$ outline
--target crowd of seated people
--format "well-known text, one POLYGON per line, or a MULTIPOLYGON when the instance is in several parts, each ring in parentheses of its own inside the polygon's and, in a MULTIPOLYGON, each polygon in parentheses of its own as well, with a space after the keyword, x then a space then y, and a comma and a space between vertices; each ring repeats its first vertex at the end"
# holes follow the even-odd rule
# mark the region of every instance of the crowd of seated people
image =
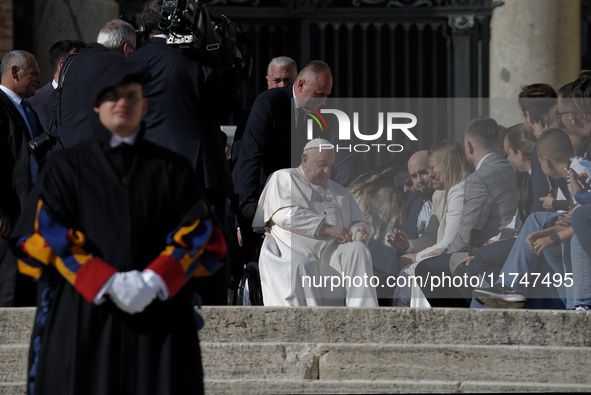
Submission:
MULTIPOLYGON (((549 84, 533 84, 522 88, 515 111, 521 110, 522 123, 506 127, 487 117, 474 117, 466 127, 463 145, 449 140, 434 143, 430 150, 414 152, 407 161, 407 168, 413 191, 408 194, 396 193, 394 175, 404 170, 404 165, 399 162, 368 172, 349 187, 372 228, 368 246, 372 259, 373 272, 383 285, 385 275, 407 279, 387 284, 386 291, 378 287, 379 305, 426 307, 506 307, 587 309, 591 300, 587 280, 591 274, 587 243, 579 241, 589 233, 589 179, 585 171, 591 167, 586 161, 591 127, 591 77, 583 71, 577 80, 562 87, 556 92, 549 84), (387 173, 391 179, 389 185, 383 178, 387 173), (383 228, 385 224, 393 228, 386 233, 383 228), (571 169, 571 162, 580 165, 571 169)), ((340 243, 355 241, 350 230, 349 239, 338 238, 340 243)))

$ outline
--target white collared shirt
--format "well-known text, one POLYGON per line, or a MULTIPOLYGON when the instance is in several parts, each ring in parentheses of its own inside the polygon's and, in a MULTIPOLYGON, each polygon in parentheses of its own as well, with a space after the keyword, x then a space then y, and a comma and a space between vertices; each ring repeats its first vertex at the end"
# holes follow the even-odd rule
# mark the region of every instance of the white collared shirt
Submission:
POLYGON ((295 82, 292 86, 292 93, 294 101, 294 108, 296 109, 300 108, 300 106, 298 102, 297 98, 295 94, 295 82))
POLYGON ((480 168, 484 160, 488 157, 494 153, 495 152, 492 152, 488 154, 481 159, 478 163, 475 170, 476 171, 480 168))
POLYGON ((20 96, 9 89, 3 85, 0 85, 0 89, 6 94, 13 103, 25 122, 30 133, 31 129, 32 131, 31 126, 29 124, 25 111, 22 105, 21 104, 23 100, 20 96))
POLYGON ((115 148, 117 147, 123 143, 125 143, 129 145, 134 145, 137 139, 140 128, 139 126, 134 133, 126 137, 121 137, 114 135, 111 136, 110 145, 111 148, 115 148))

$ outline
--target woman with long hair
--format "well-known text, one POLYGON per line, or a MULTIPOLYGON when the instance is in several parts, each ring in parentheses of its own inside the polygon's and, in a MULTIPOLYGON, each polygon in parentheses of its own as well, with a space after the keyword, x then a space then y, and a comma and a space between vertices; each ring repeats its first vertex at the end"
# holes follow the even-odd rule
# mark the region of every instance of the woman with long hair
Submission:
POLYGON ((434 190, 443 190, 445 193, 445 202, 443 218, 440 221, 437 240, 436 244, 416 254, 415 261, 418 262, 430 256, 439 255, 452 241, 460 226, 463 207, 464 181, 471 169, 467 161, 465 154, 464 147, 460 144, 452 140, 446 139, 433 147, 430 151, 430 167, 434 190))
MULTIPOLYGON (((372 224, 373 232, 368 244, 372 257, 372 263, 374 275, 380 278, 380 283, 385 284, 388 277, 398 275, 398 267, 396 254, 392 254, 392 249, 387 240, 388 232, 399 223, 404 204, 403 192, 403 185, 396 185, 395 179, 405 180, 410 177, 406 168, 407 156, 402 155, 365 174, 352 184, 349 189, 362 211, 367 220, 372 224), (406 173, 405 177, 398 177, 402 173, 406 173)), ((378 287, 377 290, 379 303, 388 305, 391 297, 391 292, 387 292, 387 287, 378 287)))
MULTIPOLYGON (((464 181, 471 169, 464 152, 464 146, 450 139, 446 139, 432 147, 429 153, 429 166, 433 189, 438 190, 443 190, 445 202, 443 213, 438 230, 436 244, 416 254, 402 255, 399 264, 408 263, 401 270, 401 275, 408 276, 414 276, 414 270, 417 263, 426 258, 441 254, 454 238, 460 227, 463 207, 464 181)), ((422 295, 419 288, 407 281, 408 287, 397 287, 394 294, 394 304, 400 306, 412 305, 412 307, 429 306, 422 295), (413 301, 411 303, 411 293, 413 301)))

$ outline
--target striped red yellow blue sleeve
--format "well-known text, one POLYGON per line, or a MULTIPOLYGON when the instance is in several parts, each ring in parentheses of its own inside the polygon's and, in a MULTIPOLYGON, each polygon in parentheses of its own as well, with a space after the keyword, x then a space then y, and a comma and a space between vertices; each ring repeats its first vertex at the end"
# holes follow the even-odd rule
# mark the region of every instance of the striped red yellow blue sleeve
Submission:
POLYGON ((166 248, 146 269, 152 270, 161 277, 168 289, 169 299, 173 297, 191 277, 199 277, 208 276, 222 266, 222 261, 226 254, 226 242, 220 229, 214 226, 210 219, 196 219, 189 224, 179 227, 168 235, 166 248))
POLYGON ((87 252, 83 248, 86 242, 86 238, 82 232, 66 227, 53 219, 48 213, 41 199, 39 199, 36 213, 33 233, 23 236, 18 240, 16 249, 17 253, 19 272, 39 280, 42 276, 44 267, 53 265, 61 275, 90 303, 105 283, 117 270, 101 259, 87 252))

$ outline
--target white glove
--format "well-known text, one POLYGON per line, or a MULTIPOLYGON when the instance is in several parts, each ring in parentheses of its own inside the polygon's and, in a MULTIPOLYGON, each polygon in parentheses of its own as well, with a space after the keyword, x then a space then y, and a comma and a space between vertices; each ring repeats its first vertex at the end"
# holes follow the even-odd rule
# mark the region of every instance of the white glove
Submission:
POLYGON ((121 310, 130 314, 142 312, 156 297, 159 289, 146 282, 143 277, 143 273, 136 270, 126 272, 121 272, 115 273, 109 281, 105 294, 110 295, 111 299, 117 306, 121 310))
POLYGON ((157 291, 157 295, 160 300, 164 300, 168 299, 169 295, 168 289, 166 285, 160 276, 150 269, 147 269, 142 272, 142 278, 149 286, 157 291))

